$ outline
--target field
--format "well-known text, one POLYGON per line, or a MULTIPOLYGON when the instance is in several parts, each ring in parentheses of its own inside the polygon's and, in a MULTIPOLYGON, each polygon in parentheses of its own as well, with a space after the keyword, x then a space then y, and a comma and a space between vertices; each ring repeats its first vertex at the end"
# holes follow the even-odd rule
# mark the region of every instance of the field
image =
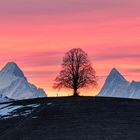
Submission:
POLYGON ((13 102, 8 106, 22 106, 22 108, 19 108, 10 115, 15 117, 8 116, 5 118, 0 118, 0 140, 140 140, 140 100, 125 99, 113 98, 89 97, 61 97, 59 98, 50 98, 27 100, 13 102), (27 115, 23 113, 28 112, 27 115))

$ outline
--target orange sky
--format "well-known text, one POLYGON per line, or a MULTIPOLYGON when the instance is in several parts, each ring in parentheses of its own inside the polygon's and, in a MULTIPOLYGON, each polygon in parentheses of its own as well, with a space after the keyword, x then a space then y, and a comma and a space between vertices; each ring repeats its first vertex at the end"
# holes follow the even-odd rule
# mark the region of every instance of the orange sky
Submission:
MULTIPOLYGON (((22 69, 29 80, 31 82, 45 89, 49 96, 54 96, 58 93, 51 88, 53 81, 60 69, 60 65, 62 62, 62 58, 65 52, 72 48, 79 47, 85 50, 89 55, 91 61, 93 61, 93 65, 99 77, 99 84, 98 91, 107 75, 114 66, 129 80, 140 80, 140 8, 140 0, 118 0, 114 1, 110 0, 88 0, 84 1, 78 0, 33 0, 23 0, 19 1, 15 0, 1 0, 0 3, 0 65, 1 69, 8 61, 15 61, 22 69)), ((91 89, 81 94, 87 93, 85 95, 93 95, 97 93, 97 91, 91 89)), ((70 93, 65 91, 60 91, 58 95, 66 95, 70 93)))

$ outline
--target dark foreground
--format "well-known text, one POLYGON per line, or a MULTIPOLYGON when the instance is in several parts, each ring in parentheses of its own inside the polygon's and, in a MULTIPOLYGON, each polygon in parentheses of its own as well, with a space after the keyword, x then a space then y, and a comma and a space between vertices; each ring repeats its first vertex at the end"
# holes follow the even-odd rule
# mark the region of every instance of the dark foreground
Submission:
POLYGON ((25 118, 21 117, 12 119, 0 120, 0 140, 140 140, 140 100, 117 99, 113 98, 108 98, 76 97, 67 97, 65 98, 54 98, 42 99, 23 101, 16 102, 16 104, 22 104, 39 103, 41 104, 32 114, 25 118))

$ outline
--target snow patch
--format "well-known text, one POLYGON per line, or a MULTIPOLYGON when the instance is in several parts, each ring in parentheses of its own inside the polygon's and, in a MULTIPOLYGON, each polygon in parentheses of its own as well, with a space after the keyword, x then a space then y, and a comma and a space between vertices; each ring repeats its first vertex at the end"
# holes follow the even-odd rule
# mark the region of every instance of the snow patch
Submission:
POLYGON ((3 109, 0 109, 0 117, 3 116, 8 116, 14 111, 20 108, 22 108, 22 106, 6 106, 8 107, 4 107, 3 109))
POLYGON ((22 106, 24 105, 12 105, 12 103, 8 104, 0 104, 0 119, 4 119, 16 117, 22 116, 26 116, 32 113, 36 108, 40 106, 40 104, 36 104, 26 105, 22 106), (21 111, 18 111, 19 110, 21 111))
POLYGON ((51 103, 46 104, 49 106, 53 104, 51 103))

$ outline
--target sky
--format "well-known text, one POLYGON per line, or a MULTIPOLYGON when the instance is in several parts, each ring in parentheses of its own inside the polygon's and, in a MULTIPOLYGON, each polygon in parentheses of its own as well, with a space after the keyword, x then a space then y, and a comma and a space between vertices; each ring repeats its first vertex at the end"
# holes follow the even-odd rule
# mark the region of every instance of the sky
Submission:
POLYGON ((50 0, 0 0, 0 69, 9 61, 15 61, 20 67, 28 78, 30 82, 35 84, 39 87, 43 87, 49 96, 64 95, 69 95, 70 93, 65 90, 57 91, 51 88, 55 78, 61 69, 62 58, 66 52, 73 48, 81 48, 86 52, 87 52, 98 77, 98 87, 95 89, 84 89, 86 90, 80 94, 85 95, 96 95, 102 86, 106 77, 113 67, 117 68, 125 77, 129 81, 133 80, 140 81, 140 7, 140 0, 89 0, 50 0))

